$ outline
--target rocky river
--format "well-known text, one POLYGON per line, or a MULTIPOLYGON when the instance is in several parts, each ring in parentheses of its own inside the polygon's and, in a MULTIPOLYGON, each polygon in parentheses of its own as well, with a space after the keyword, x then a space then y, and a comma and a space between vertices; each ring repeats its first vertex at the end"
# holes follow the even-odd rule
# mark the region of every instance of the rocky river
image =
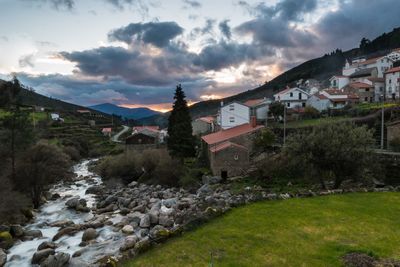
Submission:
POLYGON ((203 218, 206 214, 216 212, 217 208, 222 211, 227 210, 235 202, 245 201, 232 197, 228 190, 212 190, 208 184, 218 182, 211 179, 196 192, 189 192, 183 189, 173 188, 164 188, 160 186, 140 184, 133 182, 127 186, 120 185, 104 186, 100 177, 89 171, 89 164, 94 160, 86 160, 74 166, 75 177, 72 181, 64 182, 54 185, 47 195, 47 201, 35 214, 34 220, 26 226, 11 226, 11 231, 15 240, 14 244, 7 252, 7 260, 5 266, 9 267, 42 266, 84 266, 105 265, 111 261, 117 261, 127 257, 132 258, 138 253, 150 247, 152 243, 161 241, 181 231, 183 226, 198 218, 203 218))

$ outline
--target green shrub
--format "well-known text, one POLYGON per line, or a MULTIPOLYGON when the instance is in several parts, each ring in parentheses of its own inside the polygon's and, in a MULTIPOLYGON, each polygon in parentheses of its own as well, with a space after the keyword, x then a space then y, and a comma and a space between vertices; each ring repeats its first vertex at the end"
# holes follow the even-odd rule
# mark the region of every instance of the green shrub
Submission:
POLYGON ((320 112, 315 108, 310 106, 306 106, 308 107, 305 107, 304 112, 304 118, 306 119, 310 119, 319 118, 320 116, 320 112))

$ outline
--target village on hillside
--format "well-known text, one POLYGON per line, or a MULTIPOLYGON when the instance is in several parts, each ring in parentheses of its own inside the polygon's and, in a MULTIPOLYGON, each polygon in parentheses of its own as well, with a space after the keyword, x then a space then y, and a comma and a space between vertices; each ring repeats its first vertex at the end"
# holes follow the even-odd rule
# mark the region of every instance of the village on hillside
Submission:
MULTIPOLYGON (((251 167, 255 148, 253 142, 263 129, 273 126, 286 127, 292 122, 297 123, 314 118, 318 121, 331 118, 341 118, 357 107, 371 107, 371 111, 382 113, 382 108, 394 109, 398 106, 400 94, 400 47, 383 56, 370 58, 365 56, 347 60, 341 72, 333 76, 327 81, 320 81, 315 79, 299 80, 295 82, 296 86, 285 88, 275 93, 272 98, 250 99, 244 102, 233 102, 225 103, 221 101, 218 113, 197 118, 192 121, 193 135, 201 137, 201 146, 207 150, 209 166, 213 174, 224 178, 245 175, 251 167), (277 108, 282 112, 276 112, 277 108)), ((132 128, 131 133, 125 140, 126 148, 140 150, 162 147, 167 137, 167 129, 161 129, 157 126, 137 126, 132 128)), ((378 136, 376 147, 381 149, 394 147, 397 139, 400 126, 400 118, 393 116, 389 121, 385 120, 383 136, 378 136)), ((280 140, 286 137, 281 135, 280 140)), ((282 135, 286 134, 284 129, 282 135)))

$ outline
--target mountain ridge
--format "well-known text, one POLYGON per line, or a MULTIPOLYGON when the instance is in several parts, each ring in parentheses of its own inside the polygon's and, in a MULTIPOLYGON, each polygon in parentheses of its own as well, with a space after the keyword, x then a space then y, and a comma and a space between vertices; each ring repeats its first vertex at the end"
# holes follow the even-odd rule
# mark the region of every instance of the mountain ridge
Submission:
POLYGON ((142 119, 156 115, 160 115, 160 112, 155 111, 151 109, 145 107, 133 108, 128 108, 109 103, 104 103, 100 104, 89 106, 89 108, 111 115, 113 114, 129 119, 142 119))

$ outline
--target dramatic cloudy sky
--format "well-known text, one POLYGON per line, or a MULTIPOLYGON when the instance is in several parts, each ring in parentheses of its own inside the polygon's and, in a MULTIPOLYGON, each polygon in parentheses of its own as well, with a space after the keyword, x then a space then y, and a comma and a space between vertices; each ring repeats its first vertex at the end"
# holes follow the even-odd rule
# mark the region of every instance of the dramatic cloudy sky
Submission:
POLYGON ((130 107, 147 106, 160 110, 170 108, 175 84, 181 83, 190 101, 195 102, 207 99, 224 97, 253 88, 303 61, 331 51, 336 48, 348 49, 358 45, 362 37, 373 38, 400 25, 400 0, 273 0, 267 1, 241 0, 0 0, 0 78, 9 78, 11 73, 16 73, 23 83, 33 87, 40 93, 71 102, 87 105, 109 102, 130 107))

